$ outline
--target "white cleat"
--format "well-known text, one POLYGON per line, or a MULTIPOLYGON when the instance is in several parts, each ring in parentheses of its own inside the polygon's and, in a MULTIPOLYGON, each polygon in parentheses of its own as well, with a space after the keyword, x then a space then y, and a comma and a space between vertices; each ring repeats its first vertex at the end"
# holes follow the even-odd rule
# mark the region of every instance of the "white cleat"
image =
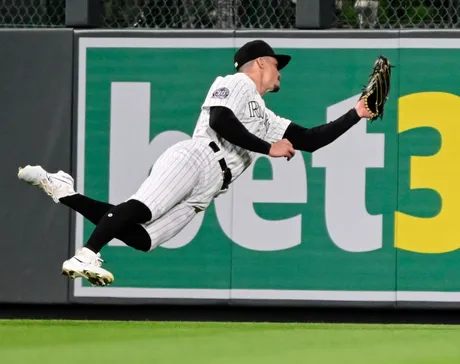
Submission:
POLYGON ((72 195, 76 193, 74 190, 74 179, 68 174, 62 171, 58 171, 57 173, 49 173, 40 166, 32 166, 28 165, 22 168, 19 168, 18 177, 21 180, 32 185, 38 186, 42 190, 54 200, 54 202, 58 203, 60 198, 72 195))
POLYGON ((82 248, 77 251, 75 256, 70 259, 65 261, 62 266, 62 274, 67 276, 72 279, 79 278, 86 278, 92 285, 99 286, 105 286, 111 284, 114 280, 112 273, 102 268, 101 267, 103 261, 100 257, 99 253, 97 254, 86 248, 82 248))

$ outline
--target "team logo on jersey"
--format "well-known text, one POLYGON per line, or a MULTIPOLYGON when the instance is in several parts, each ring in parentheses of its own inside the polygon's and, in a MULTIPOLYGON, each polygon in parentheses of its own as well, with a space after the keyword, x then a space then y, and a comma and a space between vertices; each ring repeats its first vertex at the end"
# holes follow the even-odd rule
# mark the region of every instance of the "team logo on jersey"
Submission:
POLYGON ((229 91, 225 86, 214 91, 212 95, 213 98, 218 98, 222 99, 226 98, 229 94, 229 91))
POLYGON ((258 102, 254 101, 249 101, 248 104, 249 111, 250 117, 254 117, 261 118, 264 116, 260 106, 258 102))

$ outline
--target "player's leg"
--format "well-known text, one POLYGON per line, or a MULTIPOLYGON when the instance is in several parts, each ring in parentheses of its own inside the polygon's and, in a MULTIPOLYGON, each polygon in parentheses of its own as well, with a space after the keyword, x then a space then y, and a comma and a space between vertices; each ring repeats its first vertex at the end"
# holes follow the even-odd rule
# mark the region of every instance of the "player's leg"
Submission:
MULTIPOLYGON (((97 226, 102 217, 112 209, 114 205, 87 197, 74 191, 74 180, 70 175, 62 171, 55 173, 49 173, 40 166, 27 166, 19 169, 18 178, 28 183, 37 186, 50 196, 55 202, 59 202, 77 212, 97 226)), ((147 251, 150 247, 150 239, 144 228, 139 225, 135 224, 131 226, 128 226, 114 238, 122 241, 129 246, 142 251, 147 251)))
MULTIPOLYGON (((145 251, 150 251, 174 237, 196 216, 197 210, 186 202, 182 202, 172 208, 162 216, 153 222, 143 226, 137 225, 140 230, 138 231, 139 235, 137 241, 141 240, 145 242, 145 251)), ((99 253, 95 254, 92 250, 91 244, 87 244, 84 248, 80 249, 74 257, 68 260, 63 263, 62 272, 66 275, 73 279, 80 277, 88 279, 92 284, 103 286, 107 285, 113 282, 114 278, 112 274, 101 267, 102 260, 99 253)), ((118 216, 123 215, 121 209, 116 209, 118 205, 110 211, 118 212, 118 216)), ((141 203, 135 200, 131 200, 118 206, 124 206, 132 202, 141 203)), ((127 239, 136 239, 132 232, 127 239)))
POLYGON ((73 257, 65 261, 62 266, 62 274, 66 275, 72 279, 81 277, 86 279, 93 284, 104 286, 113 282, 114 278, 111 272, 101 267, 103 261, 100 256, 99 250, 111 240, 118 237, 130 238, 124 242, 133 242, 139 250, 148 251, 151 245, 149 236, 143 227, 139 224, 150 220, 151 214, 150 210, 140 202, 135 200, 129 200, 111 208, 101 219, 94 230, 85 246, 77 251, 73 257), (123 235, 129 233, 129 237, 123 235))
POLYGON ((96 253, 100 252, 105 245, 127 226, 135 224, 144 224, 151 221, 155 221, 162 216, 174 206, 186 199, 198 182, 199 174, 199 169, 194 165, 192 160, 189 155, 180 152, 176 153, 171 151, 162 155, 152 168, 150 175, 143 183, 135 194, 127 201, 110 209, 101 219, 89 238, 85 247, 96 253))
POLYGON ((180 203, 188 197, 199 183, 200 166, 195 163, 196 159, 185 149, 169 148, 158 160, 154 165, 149 176, 134 195, 129 200, 110 209, 108 213, 104 215, 96 226, 84 247, 77 252, 76 256, 63 263, 63 273, 67 274, 70 278, 83 277, 96 284, 105 285, 113 282, 113 275, 100 267, 98 255, 102 248, 127 227, 136 224, 143 224, 152 222, 158 219, 166 213, 174 206, 180 203))

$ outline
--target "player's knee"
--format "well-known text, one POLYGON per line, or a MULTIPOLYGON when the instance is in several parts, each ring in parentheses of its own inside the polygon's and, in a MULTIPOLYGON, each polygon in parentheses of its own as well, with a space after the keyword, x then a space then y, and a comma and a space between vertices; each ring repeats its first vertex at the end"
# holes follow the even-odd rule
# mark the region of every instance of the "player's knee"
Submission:
POLYGON ((128 218, 131 223, 144 223, 152 219, 152 214, 149 208, 145 204, 137 200, 131 199, 117 206, 117 212, 124 214, 128 218))

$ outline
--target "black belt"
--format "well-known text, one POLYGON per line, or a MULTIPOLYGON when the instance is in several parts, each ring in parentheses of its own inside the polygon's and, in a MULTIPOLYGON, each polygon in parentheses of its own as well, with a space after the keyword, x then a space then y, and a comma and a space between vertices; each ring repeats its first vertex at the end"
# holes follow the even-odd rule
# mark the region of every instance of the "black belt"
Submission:
MULTIPOLYGON (((223 182, 222 189, 227 189, 232 179, 232 175, 231 171, 228 167, 224 158, 222 158, 218 161, 222 170, 223 176, 223 182)), ((216 143, 214 142, 210 142, 209 145, 214 152, 216 153, 220 151, 220 150, 216 143)))

